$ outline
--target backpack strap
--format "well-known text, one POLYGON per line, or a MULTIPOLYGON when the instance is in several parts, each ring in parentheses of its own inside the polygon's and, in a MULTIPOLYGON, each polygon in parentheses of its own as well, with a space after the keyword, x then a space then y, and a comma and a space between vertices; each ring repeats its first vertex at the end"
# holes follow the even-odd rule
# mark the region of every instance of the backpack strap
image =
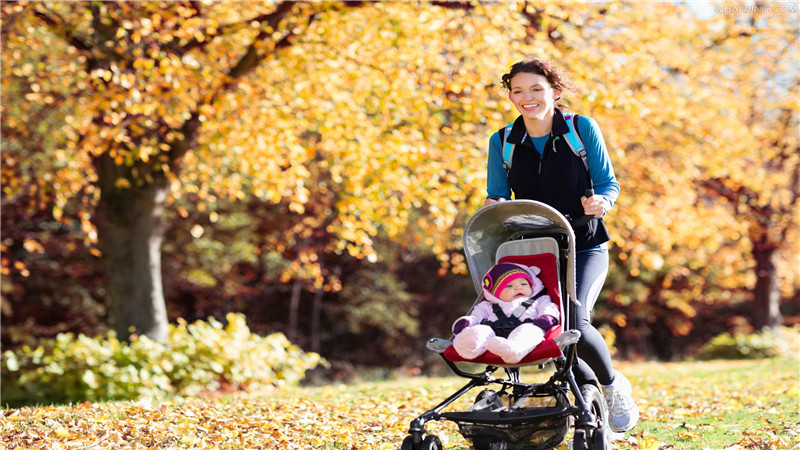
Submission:
POLYGON ((518 306, 512 313, 512 317, 519 318, 523 315, 528 308, 539 298, 547 294, 547 288, 543 286, 543 289, 538 292, 538 293, 527 299, 518 306))
POLYGON ((511 163, 513 159, 513 153, 515 148, 515 144, 508 142, 508 138, 511 132, 514 123, 512 122, 505 127, 504 130, 502 128, 501 130, 503 153, 503 166, 507 173, 509 172, 511 167, 511 163))
POLYGON ((577 122, 579 115, 575 114, 565 113, 564 117, 569 129, 568 133, 564 134, 564 138, 574 153, 581 158, 582 161, 587 172, 589 172, 589 167, 587 153, 577 130, 577 122))

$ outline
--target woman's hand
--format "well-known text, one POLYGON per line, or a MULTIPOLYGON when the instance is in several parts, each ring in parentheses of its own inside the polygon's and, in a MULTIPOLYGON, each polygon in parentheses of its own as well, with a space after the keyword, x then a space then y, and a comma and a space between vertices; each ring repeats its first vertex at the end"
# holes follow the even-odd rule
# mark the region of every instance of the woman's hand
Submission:
POLYGON ((484 207, 485 206, 495 203, 506 201, 504 198, 495 199, 489 198, 487 198, 484 203, 484 207))
POLYGON ((605 200, 602 196, 598 195, 594 195, 590 197, 582 197, 581 202, 584 209, 584 214, 590 216, 597 218, 602 217, 605 213, 605 200))

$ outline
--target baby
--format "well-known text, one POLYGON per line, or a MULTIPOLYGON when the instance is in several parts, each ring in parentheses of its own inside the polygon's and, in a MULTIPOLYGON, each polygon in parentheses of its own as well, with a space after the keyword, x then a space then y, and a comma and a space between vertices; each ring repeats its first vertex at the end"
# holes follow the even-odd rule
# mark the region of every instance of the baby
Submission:
POLYGON ((453 340, 453 347, 459 355, 467 359, 477 358, 487 350, 495 354, 508 364, 517 363, 543 341, 545 332, 559 321, 560 312, 559 308, 546 293, 546 288, 540 279, 535 276, 542 272, 537 266, 529 267, 512 263, 499 263, 490 269, 483 279, 483 291, 485 299, 476 305, 469 315, 461 317, 454 322, 452 330, 456 336, 453 340))

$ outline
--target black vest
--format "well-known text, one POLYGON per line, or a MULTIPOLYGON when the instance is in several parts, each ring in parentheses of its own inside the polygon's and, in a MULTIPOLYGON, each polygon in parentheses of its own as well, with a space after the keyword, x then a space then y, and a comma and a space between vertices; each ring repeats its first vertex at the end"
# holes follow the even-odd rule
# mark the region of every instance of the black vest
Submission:
MULTIPOLYGON (((561 135, 566 134, 569 129, 560 110, 555 109, 552 131, 541 157, 528 136, 523 143, 526 132, 522 116, 518 117, 513 126, 507 141, 516 144, 508 177, 515 199, 527 199, 539 201, 549 205, 571 219, 577 219, 583 216, 583 209, 580 199, 591 186, 589 175, 580 157, 575 154, 561 135)), ((576 238, 576 249, 581 250, 593 247, 608 241, 610 237, 602 218, 591 220, 585 225, 574 230, 576 238)), ((499 132, 504 133, 504 129, 499 132)))

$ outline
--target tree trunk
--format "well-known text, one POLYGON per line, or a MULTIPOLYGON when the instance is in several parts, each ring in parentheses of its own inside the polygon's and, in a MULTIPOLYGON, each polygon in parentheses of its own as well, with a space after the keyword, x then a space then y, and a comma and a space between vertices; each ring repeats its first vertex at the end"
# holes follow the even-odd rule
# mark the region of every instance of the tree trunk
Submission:
POLYGON ((300 300, 302 289, 302 281, 296 280, 293 285, 290 301, 289 318, 289 324, 288 337, 290 341, 295 342, 299 334, 298 331, 298 323, 300 300))
POLYGON ((112 157, 105 153, 95 160, 101 194, 97 212, 98 247, 101 251, 106 293, 110 308, 111 320, 119 338, 127 340, 133 332, 160 341, 166 340, 168 319, 166 313, 161 274, 161 246, 164 230, 162 215, 164 203, 168 193, 168 183, 161 176, 149 184, 138 187, 129 167, 116 165, 112 157))
POLYGON ((782 324, 782 317, 780 311, 780 293, 776 271, 777 249, 772 246, 754 242, 753 255, 756 265, 755 271, 757 279, 754 291, 754 301, 752 319, 752 325, 757 331, 767 327, 776 328, 782 324))
POLYGON ((320 351, 321 335, 321 316, 324 292, 322 289, 317 289, 313 301, 311 325, 311 345, 310 350, 317 353, 320 351))

